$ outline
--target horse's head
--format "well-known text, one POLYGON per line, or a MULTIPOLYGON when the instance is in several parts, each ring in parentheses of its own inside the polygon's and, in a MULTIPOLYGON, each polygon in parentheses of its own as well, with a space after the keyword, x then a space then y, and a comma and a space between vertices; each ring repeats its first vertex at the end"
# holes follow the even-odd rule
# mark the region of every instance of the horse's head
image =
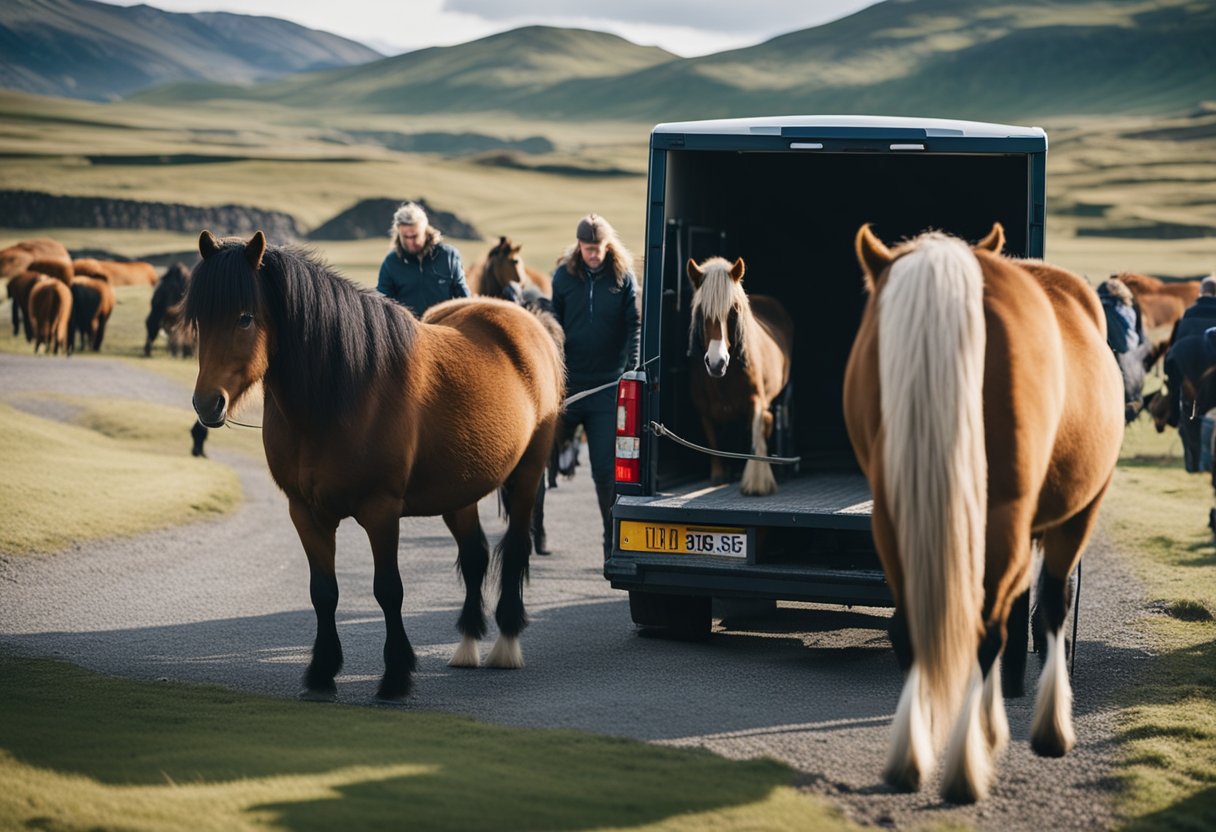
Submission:
MULTIPOLYGON (((902 256, 915 250, 921 239, 933 236, 943 236, 938 232, 928 232, 911 241, 889 249, 873 233, 868 222, 859 229, 855 239, 855 250, 862 269, 865 289, 873 299, 881 289, 891 265, 902 256)), ((987 235, 972 247, 972 251, 984 251, 994 254, 1000 254, 1005 244, 1005 236, 1002 224, 996 221, 987 235)))
POLYGON ((513 243, 509 238, 503 236, 487 257, 485 268, 485 273, 489 275, 496 292, 500 291, 509 284, 515 282, 524 282, 526 275, 522 261, 519 256, 521 245, 513 243))
POLYGON ((217 239, 208 231, 202 231, 199 243, 202 259, 191 276, 185 302, 185 319, 198 333, 199 370, 192 402, 201 422, 208 427, 222 426, 229 412, 249 389, 261 380, 267 369, 272 340, 262 296, 260 271, 266 248, 266 236, 259 230, 248 242, 235 238, 217 239))
POLYGON ((743 348, 743 326, 749 314, 749 307, 741 282, 745 272, 745 265, 743 259, 737 259, 733 264, 720 257, 712 257, 698 265, 690 258, 687 263, 687 272, 694 288, 690 337, 690 346, 697 343, 698 335, 705 348, 703 360, 710 377, 721 378, 727 373, 733 351, 737 357, 743 348))

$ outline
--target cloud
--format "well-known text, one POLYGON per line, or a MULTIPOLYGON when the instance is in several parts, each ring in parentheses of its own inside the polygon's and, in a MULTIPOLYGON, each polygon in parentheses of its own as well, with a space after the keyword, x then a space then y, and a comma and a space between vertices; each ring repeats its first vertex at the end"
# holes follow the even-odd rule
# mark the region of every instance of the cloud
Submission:
POLYGON ((742 0, 735 2, 707 2, 703 0, 601 0, 595 3, 582 3, 569 0, 514 0, 507 4, 499 0, 444 0, 443 11, 474 15, 483 19, 499 22, 546 19, 558 22, 577 18, 738 34, 745 33, 764 34, 797 30, 828 21, 873 4, 876 0, 742 0))

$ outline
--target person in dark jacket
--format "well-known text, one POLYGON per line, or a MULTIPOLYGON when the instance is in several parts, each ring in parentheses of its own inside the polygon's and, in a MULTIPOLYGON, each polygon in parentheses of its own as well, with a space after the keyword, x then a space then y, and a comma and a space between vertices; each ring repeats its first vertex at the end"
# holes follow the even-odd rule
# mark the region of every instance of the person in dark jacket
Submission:
POLYGON ((1167 391, 1171 398, 1168 424, 1178 427, 1184 450, 1184 468, 1192 474, 1201 471, 1202 439, 1202 419, 1208 409, 1216 406, 1216 401, 1206 401, 1212 396, 1198 395, 1209 386, 1204 380, 1216 366, 1216 325, 1201 333, 1180 338, 1172 345, 1166 355, 1164 364, 1167 377, 1167 391))
POLYGON ((381 265, 377 287, 378 291, 411 310, 419 318, 433 305, 449 299, 468 297, 469 293, 459 253, 456 249, 442 241, 442 234, 430 225, 425 211, 414 202, 402 203, 394 214, 390 234, 393 245, 381 265))
POLYGON ((603 549, 606 558, 612 547, 611 508, 615 498, 616 382, 625 371, 637 365, 640 336, 640 320, 636 280, 632 272, 633 259, 607 220, 591 213, 577 223, 575 244, 564 253, 553 275, 553 313, 564 330, 568 397, 608 384, 607 388, 568 405, 563 416, 567 430, 582 424, 587 438, 592 474, 603 525, 603 549))
POLYGON ((1201 281, 1199 298, 1184 313, 1179 321, 1173 334, 1173 340, 1178 340, 1185 337, 1203 334, 1206 329, 1216 325, 1216 276, 1208 276, 1201 281))

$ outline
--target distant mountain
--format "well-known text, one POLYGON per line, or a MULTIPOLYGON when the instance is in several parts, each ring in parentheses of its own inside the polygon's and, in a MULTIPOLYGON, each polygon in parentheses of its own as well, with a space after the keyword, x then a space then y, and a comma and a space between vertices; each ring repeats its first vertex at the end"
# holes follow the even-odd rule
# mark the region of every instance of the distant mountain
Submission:
POLYGON ((1216 4, 1205 0, 888 0, 831 23, 785 35, 756 46, 687 60, 603 34, 532 26, 452 47, 427 49, 352 68, 320 72, 247 87, 187 84, 145 93, 140 100, 246 98, 378 112, 416 113, 508 111, 532 117, 657 121, 788 113, 874 113, 1007 120, 1056 115, 1176 112, 1216 96, 1216 4))
POLYGON ((353 41, 274 18, 222 13, 177 14, 146 6, 120 7, 89 0, 2 0, 0 18, 0 87, 41 94, 101 100, 118 98, 145 88, 179 80, 203 80, 243 83, 276 78, 291 73, 365 63, 384 56, 353 41))
POLYGON ((326 106, 393 112, 505 111, 515 109, 520 102, 542 95, 561 80, 571 84, 594 79, 608 79, 680 59, 657 47, 639 46, 612 34, 531 25, 456 46, 427 48, 359 66, 302 75, 247 87, 183 83, 147 92, 133 97, 147 103, 224 98, 271 100, 285 105, 326 106))
POLYGON ((1055 114, 1174 112, 1216 96, 1216 3, 1180 0, 888 0, 834 22, 781 36, 756 46, 673 63, 593 83, 561 83, 520 104, 534 111, 578 115, 594 100, 601 115, 656 120, 742 116, 763 113, 873 113, 995 119, 1051 116, 1055 114))

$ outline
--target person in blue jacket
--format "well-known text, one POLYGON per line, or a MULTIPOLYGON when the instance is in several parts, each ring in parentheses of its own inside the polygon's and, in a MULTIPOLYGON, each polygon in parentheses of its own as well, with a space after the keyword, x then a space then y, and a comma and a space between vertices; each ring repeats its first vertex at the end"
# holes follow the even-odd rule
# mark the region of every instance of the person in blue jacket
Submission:
POLYGON ((622 245, 613 227, 601 216, 590 214, 578 221, 575 242, 561 257, 553 274, 553 313, 564 330, 568 397, 605 385, 605 389, 567 405, 563 418, 567 431, 581 424, 587 437, 592 474, 603 525, 603 550, 606 558, 612 550, 611 508, 615 497, 616 382, 625 371, 637 365, 640 336, 640 317, 632 254, 622 245))
POLYGON ((415 203, 406 201, 394 212, 390 234, 393 244, 380 267, 377 290, 407 308, 419 318, 433 305, 449 299, 468 297, 469 293, 459 252, 443 241, 439 230, 431 226, 423 208, 415 203))

